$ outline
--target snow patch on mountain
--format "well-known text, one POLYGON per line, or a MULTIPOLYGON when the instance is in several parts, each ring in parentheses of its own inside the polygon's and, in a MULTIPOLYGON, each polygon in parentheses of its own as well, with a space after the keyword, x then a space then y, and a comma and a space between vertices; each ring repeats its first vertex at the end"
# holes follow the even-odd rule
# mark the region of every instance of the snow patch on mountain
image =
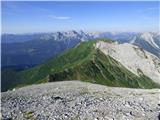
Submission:
POLYGON ((105 42, 101 41, 100 41, 96 43, 95 48, 99 49, 105 54, 110 56, 119 62, 128 69, 135 74, 139 76, 140 76, 139 70, 140 71, 145 75, 152 79, 154 81, 158 83, 160 83, 160 59, 154 55, 142 49, 137 46, 127 43, 122 44, 112 43, 105 42))
POLYGON ((160 48, 154 41, 153 36, 153 35, 149 33, 145 33, 141 34, 140 38, 143 40, 147 41, 148 43, 154 47, 158 48, 159 50, 160 48))
POLYGON ((135 43, 136 39, 136 36, 134 36, 132 40, 130 42, 131 44, 135 43))

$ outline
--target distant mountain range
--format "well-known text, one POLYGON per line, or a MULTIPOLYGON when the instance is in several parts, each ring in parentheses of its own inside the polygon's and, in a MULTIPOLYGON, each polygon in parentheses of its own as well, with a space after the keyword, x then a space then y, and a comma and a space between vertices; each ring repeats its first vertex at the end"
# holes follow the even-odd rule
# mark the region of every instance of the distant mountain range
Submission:
POLYGON ((17 72, 9 70, 2 71, 2 91, 10 89, 27 85, 39 83, 56 81, 71 80, 80 80, 95 83, 111 86, 127 87, 136 88, 155 88, 160 87, 160 59, 154 55, 142 49, 137 46, 127 43, 117 44, 119 43, 104 39, 99 39, 92 41, 84 41, 74 47, 62 53, 40 65, 26 70, 17 72))
POLYGON ((103 33, 99 33, 98 38, 107 38, 118 41, 120 43, 130 43, 134 45, 136 45, 144 49, 149 52, 150 52, 160 58, 160 33, 156 32, 158 33, 151 32, 137 33, 124 33, 126 32, 120 33, 122 32, 116 33, 109 32, 105 32, 103 33))
POLYGON ((144 34, 140 34, 138 35, 129 42, 140 47, 144 49, 149 52, 153 53, 155 55, 160 58, 160 34, 156 33, 142 33, 144 34))
POLYGON ((110 39, 117 41, 120 43, 130 43, 138 46, 155 55, 160 58, 160 34, 158 33, 116 33, 110 32, 96 33, 92 33, 81 31, 69 31, 67 32, 43 33, 35 34, 23 34, 19 35, 13 34, 3 34, 2 37, 2 66, 31 66, 43 63, 44 62, 49 59, 49 58, 54 57, 60 53, 61 53, 67 49, 72 48, 76 45, 80 43, 81 41, 85 41, 94 40, 99 38, 110 39))

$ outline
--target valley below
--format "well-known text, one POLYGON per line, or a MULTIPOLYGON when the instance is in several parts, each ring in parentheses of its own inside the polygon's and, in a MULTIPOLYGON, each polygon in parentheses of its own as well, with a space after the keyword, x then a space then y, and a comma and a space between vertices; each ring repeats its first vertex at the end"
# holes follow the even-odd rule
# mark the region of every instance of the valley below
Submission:
POLYGON ((1 31, 1 86, 0 120, 160 120, 160 37, 159 20, 160 16, 159 11, 160 1, 78 1, 33 1, 14 1, 2 0, 1 11, 2 24, 1 31))
POLYGON ((160 61, 158 52, 154 51, 150 51, 146 48, 151 47, 158 51, 159 47, 156 41, 157 39, 153 35, 153 33, 147 34, 145 33, 141 35, 137 34, 135 39, 127 42, 123 42, 112 40, 100 35, 98 38, 92 35, 81 32, 70 31, 72 32, 63 33, 58 32, 53 34, 45 34, 47 37, 43 35, 42 39, 37 38, 36 40, 27 41, 20 43, 4 43, 2 52, 4 55, 2 62, 3 67, 2 72, 2 95, 1 100, 2 116, 2 120, 160 120, 160 61), (8 64, 12 66, 4 67, 8 64), (146 43, 146 46, 140 46, 146 43), (5 51, 8 50, 8 55, 5 51))
POLYGON ((26 119, 35 120, 94 120, 158 120, 160 117, 160 103, 159 99, 160 95, 160 89, 136 89, 116 87, 111 87, 89 83, 87 82, 82 82, 75 80, 77 81, 70 81, 42 83, 43 84, 28 86, 10 91, 2 92, 1 97, 2 102, 1 106, 2 112, 2 120, 28 120, 26 119))

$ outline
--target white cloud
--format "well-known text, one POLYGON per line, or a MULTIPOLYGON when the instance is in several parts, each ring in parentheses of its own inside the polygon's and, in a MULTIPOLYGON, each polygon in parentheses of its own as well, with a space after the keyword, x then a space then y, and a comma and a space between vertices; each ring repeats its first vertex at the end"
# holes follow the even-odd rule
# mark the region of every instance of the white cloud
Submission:
POLYGON ((53 19, 62 20, 68 20, 72 18, 68 16, 61 16, 49 15, 49 18, 53 19))

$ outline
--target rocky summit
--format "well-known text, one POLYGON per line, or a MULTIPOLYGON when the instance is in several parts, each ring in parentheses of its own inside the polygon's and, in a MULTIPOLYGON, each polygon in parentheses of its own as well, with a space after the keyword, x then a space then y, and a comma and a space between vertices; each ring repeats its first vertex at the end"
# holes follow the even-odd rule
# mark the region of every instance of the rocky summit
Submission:
POLYGON ((35 120, 156 120, 160 119, 160 89, 135 89, 125 88, 109 87, 85 82, 75 81, 64 81, 62 82, 55 82, 36 85, 29 86, 21 88, 11 91, 3 92, 1 95, 1 102, 2 120, 28 120, 26 119, 35 120))

